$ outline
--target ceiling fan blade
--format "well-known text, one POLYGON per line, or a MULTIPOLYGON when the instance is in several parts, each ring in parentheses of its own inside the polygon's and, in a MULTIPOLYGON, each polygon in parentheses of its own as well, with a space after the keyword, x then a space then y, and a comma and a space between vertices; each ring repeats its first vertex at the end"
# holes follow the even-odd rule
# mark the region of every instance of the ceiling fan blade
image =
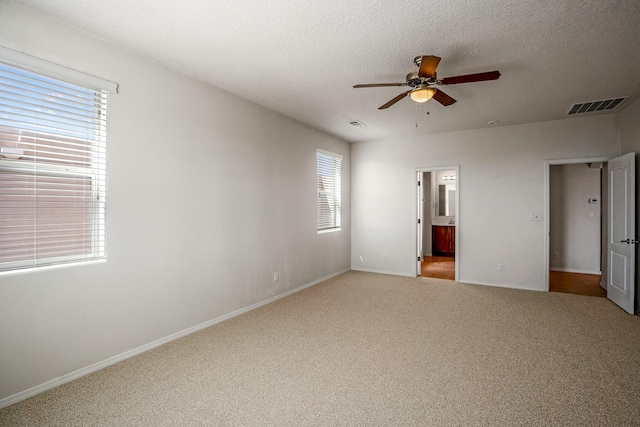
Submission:
POLYGON ((481 81, 494 80, 498 79, 501 75, 499 71, 493 71, 487 72, 465 75, 452 77, 449 77, 442 79, 441 84, 447 85, 464 83, 481 81))
POLYGON ((433 98, 444 106, 448 106, 451 105, 457 101, 439 89, 438 88, 433 96, 433 98))
POLYGON ((379 107, 378 109, 384 109, 388 108, 408 95, 412 90, 409 90, 397 96, 385 104, 379 107))
POLYGON ((353 86, 353 88, 359 88, 378 87, 399 86, 404 86, 407 84, 405 83, 380 83, 376 84, 358 84, 353 86))
POLYGON ((441 59, 440 57, 430 55, 428 56, 423 56, 420 63, 420 67, 418 72, 418 76, 423 77, 432 77, 434 74, 436 69, 441 59))

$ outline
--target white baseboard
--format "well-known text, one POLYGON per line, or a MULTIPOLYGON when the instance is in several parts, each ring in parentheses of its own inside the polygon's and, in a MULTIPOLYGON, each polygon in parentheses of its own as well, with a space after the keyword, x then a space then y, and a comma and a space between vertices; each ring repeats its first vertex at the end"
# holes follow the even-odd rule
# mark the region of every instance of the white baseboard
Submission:
POLYGON ((229 319, 245 313, 268 304, 349 271, 351 269, 347 268, 324 277, 268 299, 251 305, 192 327, 157 340, 94 364, 88 366, 7 397, 0 400, 0 409, 79 378, 162 345, 229 319))
POLYGON ((354 271, 368 272, 373 273, 384 274, 400 276, 409 277, 418 277, 414 274, 409 274, 405 272, 401 272, 385 270, 376 269, 364 267, 358 266, 360 267, 353 267, 352 265, 351 270, 354 271))
POLYGON ((491 283, 478 281, 460 280, 460 284, 468 284, 486 286, 497 287, 511 289, 521 290, 538 291, 542 291, 542 288, 536 288, 519 285, 509 284, 505 284, 491 283))
POLYGON ((575 273, 584 274, 601 275, 601 271, 592 271, 582 270, 567 268, 558 268, 554 267, 549 269, 552 271, 564 272, 575 273))

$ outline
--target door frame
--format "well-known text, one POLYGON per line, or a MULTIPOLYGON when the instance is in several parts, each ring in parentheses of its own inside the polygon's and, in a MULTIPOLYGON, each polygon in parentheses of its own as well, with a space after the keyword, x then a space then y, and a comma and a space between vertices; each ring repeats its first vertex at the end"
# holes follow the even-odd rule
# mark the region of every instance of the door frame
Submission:
MULTIPOLYGON (((456 176, 455 215, 455 251, 454 255, 455 269, 455 281, 460 282, 459 272, 460 270, 460 237, 462 224, 460 214, 460 192, 461 186, 460 165, 453 166, 438 166, 414 168, 412 174, 413 187, 412 190, 414 195, 412 205, 412 210, 414 218, 413 223, 413 227, 415 240, 413 244, 414 262, 420 255, 418 245, 418 240, 422 237, 417 235, 419 230, 417 217, 419 215, 418 204, 423 202, 418 199, 416 188, 417 184, 416 181, 417 173, 434 172, 444 170, 455 170, 456 176)), ((421 272, 416 270, 416 277, 420 276, 421 272)))
MULTIPOLYGON (((549 246, 550 244, 550 166, 555 165, 576 164, 606 162, 615 157, 595 157, 591 158, 576 158, 562 159, 544 160, 544 212, 543 217, 544 247, 543 254, 544 258, 543 291, 549 292, 549 272, 550 264, 549 260, 550 250, 549 246)), ((601 225, 601 234, 603 229, 609 225, 603 222, 601 225)), ((606 256, 601 252, 601 257, 606 256)))

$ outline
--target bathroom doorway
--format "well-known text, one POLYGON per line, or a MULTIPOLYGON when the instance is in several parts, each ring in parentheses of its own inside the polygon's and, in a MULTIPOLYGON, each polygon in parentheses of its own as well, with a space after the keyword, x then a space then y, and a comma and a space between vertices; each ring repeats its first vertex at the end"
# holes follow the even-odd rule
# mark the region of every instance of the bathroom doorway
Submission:
POLYGON ((417 276, 453 280, 457 280, 459 268, 458 262, 459 230, 459 168, 455 166, 448 167, 426 168, 415 171, 418 183, 416 195, 417 227, 417 276))

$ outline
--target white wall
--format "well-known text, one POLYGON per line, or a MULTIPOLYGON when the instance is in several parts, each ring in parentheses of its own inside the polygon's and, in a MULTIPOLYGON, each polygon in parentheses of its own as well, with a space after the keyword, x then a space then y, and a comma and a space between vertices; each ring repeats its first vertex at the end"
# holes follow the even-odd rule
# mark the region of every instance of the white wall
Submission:
MULTIPOLYGON (((622 154, 630 152, 640 153, 640 99, 635 101, 632 105, 627 106, 620 116, 620 128, 621 148, 622 154)), ((640 168, 638 164, 638 156, 636 153, 636 206, 640 200, 639 191, 640 193, 640 168)), ((640 270, 636 264, 636 310, 640 309, 640 288, 638 284, 640 274, 640 270)), ((640 216, 636 208, 636 236, 640 236, 640 216)))
POLYGON ((626 106, 624 110, 620 115, 620 128, 622 153, 633 152, 640 153, 640 98, 630 105, 626 106))
POLYGON ((586 163, 550 165, 550 238, 549 264, 551 270, 564 271, 592 274, 600 274, 600 221, 601 217, 600 168, 590 168, 586 163), (598 203, 589 203, 589 199, 597 199, 598 203))
POLYGON ((460 268, 459 281, 542 290, 544 281, 544 221, 529 221, 529 213, 543 214, 544 208, 544 161, 551 159, 609 156, 619 155, 620 149, 617 117, 613 114, 539 123, 490 128, 474 131, 454 132, 359 143, 352 145, 352 268, 411 276, 415 275, 415 240, 414 209, 415 205, 414 168, 460 165, 457 183, 460 200, 460 216, 456 220, 457 232, 460 236, 460 245, 456 252, 460 268), (505 263, 505 271, 498 271, 498 263, 505 263), (383 250, 387 254, 383 262, 379 255, 383 250))
POLYGON ((184 76, 8 1, 0 2, 0 45, 119 83, 119 94, 110 97, 108 137, 107 262, 0 275, 0 401, 46 382, 103 361, 349 268, 350 246, 350 145, 220 90, 184 76), (316 234, 316 146, 343 155, 343 232, 316 234), (272 282, 274 271, 279 271, 280 281, 272 282))

